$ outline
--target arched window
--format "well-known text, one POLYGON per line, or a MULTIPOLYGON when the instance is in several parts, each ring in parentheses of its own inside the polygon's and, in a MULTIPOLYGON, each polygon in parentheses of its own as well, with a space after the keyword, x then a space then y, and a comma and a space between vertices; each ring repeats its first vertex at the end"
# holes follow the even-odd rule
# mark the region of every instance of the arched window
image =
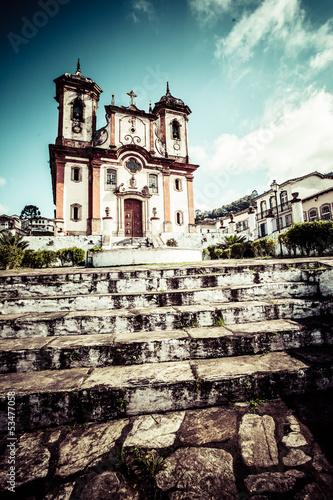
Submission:
POLYGON ((182 183, 181 179, 177 178, 176 177, 174 184, 175 190, 178 191, 182 191, 182 183))
POLYGON ((183 225, 184 223, 184 219, 183 212, 181 211, 177 211, 175 215, 176 215, 176 224, 179 225, 183 225))
POLYGON ((331 212, 330 205, 328 204, 324 204, 326 205, 321 206, 320 210, 321 212, 321 219, 324 220, 331 220, 331 212))
POLYGON ((151 192, 155 194, 158 193, 158 176, 155 174, 149 174, 149 188, 151 192))
POLYGON ((261 201, 260 205, 261 217, 264 217, 265 215, 265 213, 267 209, 267 205, 265 200, 263 201, 261 201))
POLYGON ((180 139, 180 126, 177 120, 174 120, 172 123, 172 138, 175 139, 180 139))
POLYGON ((82 122, 83 120, 83 106, 82 102, 80 98, 76 98, 73 104, 73 120, 76 121, 82 122))
POLYGON ((275 196, 271 196, 269 201, 270 205, 270 208, 272 208, 276 207, 276 200, 275 196))
POLYGON ((76 222, 81 220, 82 218, 82 206, 78 204, 74 204, 70 206, 71 220, 76 222))
POLYGON ((82 180, 82 175, 81 168, 79 167, 72 167, 71 172, 71 180, 75 182, 81 182, 82 180))
POLYGON ((287 191, 282 191, 280 194, 280 199, 282 208, 284 208, 285 205, 288 204, 288 200, 287 191))
POLYGON ((318 213, 317 208, 312 208, 314 209, 310 209, 308 213, 309 215, 309 222, 313 221, 318 220, 318 213))

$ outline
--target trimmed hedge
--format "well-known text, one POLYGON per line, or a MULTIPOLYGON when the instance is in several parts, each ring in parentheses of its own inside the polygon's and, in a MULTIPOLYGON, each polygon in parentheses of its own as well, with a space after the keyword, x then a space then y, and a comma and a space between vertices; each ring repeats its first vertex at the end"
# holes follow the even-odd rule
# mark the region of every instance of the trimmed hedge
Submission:
POLYGON ((275 256, 276 240, 275 240, 271 238, 262 238, 252 242, 252 248, 254 252, 255 257, 260 257, 275 256))
POLYGON ((289 229, 285 232, 279 235, 279 240, 287 249, 290 256, 293 251, 295 257, 298 249, 302 255, 307 254, 305 255, 315 254, 322 255, 333 251, 333 221, 314 221, 312 222, 296 223, 289 229))
POLYGON ((49 267, 57 261, 57 257, 56 252, 49 250, 40 250, 36 251, 32 250, 26 250, 24 253, 24 257, 22 263, 23 267, 36 268, 49 267))

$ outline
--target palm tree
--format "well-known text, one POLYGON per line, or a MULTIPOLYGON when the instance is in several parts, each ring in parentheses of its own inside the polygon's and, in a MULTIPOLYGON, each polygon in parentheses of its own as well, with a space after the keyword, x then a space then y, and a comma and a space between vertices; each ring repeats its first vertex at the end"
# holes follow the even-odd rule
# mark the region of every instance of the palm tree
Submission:
POLYGON ((23 236, 18 234, 13 235, 13 234, 8 231, 7 231, 0 234, 0 246, 6 245, 22 249, 22 250, 26 249, 29 245, 29 243, 25 241, 23 241, 23 236))
POLYGON ((246 237, 245 236, 231 235, 229 236, 225 236, 224 241, 225 246, 229 247, 230 246, 236 243, 242 243, 246 241, 246 237))

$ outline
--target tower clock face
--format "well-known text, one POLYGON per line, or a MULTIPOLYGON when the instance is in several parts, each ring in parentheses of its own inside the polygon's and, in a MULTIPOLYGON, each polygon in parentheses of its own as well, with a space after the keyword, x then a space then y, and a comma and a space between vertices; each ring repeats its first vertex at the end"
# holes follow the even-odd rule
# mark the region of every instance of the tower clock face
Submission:
POLYGON ((142 169, 141 165, 133 158, 131 158, 126 162, 125 167, 128 171, 134 175, 142 169))

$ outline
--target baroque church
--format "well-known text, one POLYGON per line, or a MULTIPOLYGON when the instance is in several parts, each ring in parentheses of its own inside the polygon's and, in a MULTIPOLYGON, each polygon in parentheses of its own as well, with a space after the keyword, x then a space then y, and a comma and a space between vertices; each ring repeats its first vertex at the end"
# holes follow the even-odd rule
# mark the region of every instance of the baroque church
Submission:
POLYGON ((129 106, 117 106, 113 94, 110 105, 105 106, 106 126, 96 131, 96 119, 98 103, 102 89, 91 79, 82 75, 79 60, 75 74, 66 73, 56 79, 56 100, 59 104, 58 136, 55 143, 49 146, 57 234, 80 235, 95 235, 108 234, 120 237, 147 237, 154 233, 172 232, 177 233, 195 232, 193 196, 193 175, 199 165, 190 164, 189 153, 188 120, 191 110, 182 100, 171 96, 168 83, 166 92, 148 113, 137 108, 134 101, 136 96, 133 90, 129 92, 129 106))

